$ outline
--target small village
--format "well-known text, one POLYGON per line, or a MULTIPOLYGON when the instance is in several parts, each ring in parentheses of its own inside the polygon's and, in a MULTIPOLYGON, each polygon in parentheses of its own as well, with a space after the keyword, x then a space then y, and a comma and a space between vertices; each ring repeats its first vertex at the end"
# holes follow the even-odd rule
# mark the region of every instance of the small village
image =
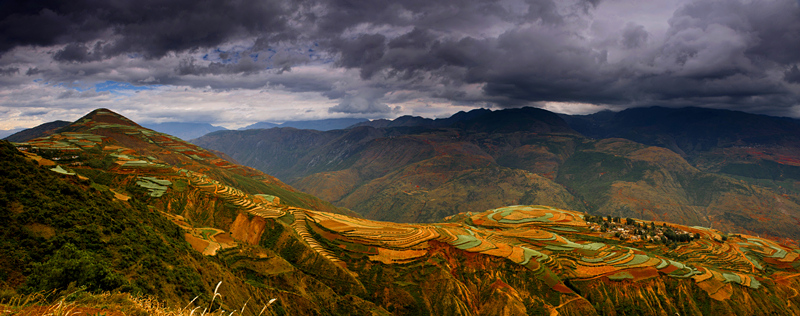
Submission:
POLYGON ((657 226, 654 222, 638 221, 631 218, 622 219, 619 217, 586 215, 584 218, 592 231, 604 233, 610 238, 613 233, 613 237, 624 241, 662 243, 687 242, 700 238, 699 234, 689 232, 669 226, 665 223, 657 226))

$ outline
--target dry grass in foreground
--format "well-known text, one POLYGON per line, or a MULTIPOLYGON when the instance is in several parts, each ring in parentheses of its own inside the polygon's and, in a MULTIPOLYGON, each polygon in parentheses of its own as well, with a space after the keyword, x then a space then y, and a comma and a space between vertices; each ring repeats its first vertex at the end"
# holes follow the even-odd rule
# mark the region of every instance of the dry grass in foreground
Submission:
MULTIPOLYGON (((223 316, 244 315, 247 302, 238 310, 228 311, 217 308, 213 310, 214 302, 221 294, 217 292, 222 282, 218 282, 211 301, 206 305, 195 305, 196 297, 185 306, 178 309, 167 306, 155 298, 147 296, 138 296, 127 293, 104 293, 94 294, 85 291, 81 288, 70 291, 63 291, 59 293, 55 291, 44 293, 39 292, 25 295, 0 291, 0 316, 10 315, 29 316, 76 316, 80 315, 101 316, 143 316, 147 315, 158 316, 223 316)), ((268 315, 268 309, 277 299, 272 299, 264 305, 256 316, 268 315)))

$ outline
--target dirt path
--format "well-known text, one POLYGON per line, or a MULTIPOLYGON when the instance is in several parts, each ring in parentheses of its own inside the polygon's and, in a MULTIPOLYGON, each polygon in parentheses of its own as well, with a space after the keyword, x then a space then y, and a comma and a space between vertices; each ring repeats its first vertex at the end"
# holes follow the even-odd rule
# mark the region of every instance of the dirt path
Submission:
POLYGON ((559 312, 557 310, 557 309, 562 307, 567 304, 579 299, 582 299, 581 295, 576 297, 574 297, 564 302, 558 306, 552 308, 552 309, 550 312, 550 316, 558 316, 559 314, 559 312))

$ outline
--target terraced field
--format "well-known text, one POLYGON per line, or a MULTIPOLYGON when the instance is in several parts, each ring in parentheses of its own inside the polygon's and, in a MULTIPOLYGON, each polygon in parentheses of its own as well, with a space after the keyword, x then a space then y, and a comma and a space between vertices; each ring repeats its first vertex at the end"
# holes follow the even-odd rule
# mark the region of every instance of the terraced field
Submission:
POLYGON ((582 213, 543 206, 510 206, 474 214, 470 213, 454 216, 451 222, 423 225, 380 222, 350 217, 338 214, 281 206, 221 184, 201 174, 185 170, 181 170, 198 189, 221 196, 251 214, 267 218, 293 218, 291 227, 313 249, 332 262, 346 269, 346 263, 339 256, 366 256, 370 260, 387 264, 403 264, 426 259, 432 243, 444 243, 461 250, 507 259, 532 271, 554 290, 564 293, 572 293, 563 280, 587 280, 603 278, 609 281, 641 281, 660 276, 693 280, 698 287, 717 300, 730 299, 732 284, 757 289, 770 271, 794 272, 800 265, 798 249, 753 236, 731 237, 728 242, 720 242, 721 232, 701 227, 674 226, 679 229, 701 235, 699 239, 682 244, 674 249, 611 239, 599 243, 604 235, 593 230, 582 213))
POLYGON ((696 285, 714 299, 725 300, 730 298, 732 285, 759 289, 762 281, 776 271, 796 271, 800 265, 798 249, 753 236, 730 237, 727 242, 719 241, 721 232, 705 228, 677 226, 675 228, 699 234, 700 238, 671 249, 653 246, 643 242, 624 242, 612 239, 602 239, 602 233, 593 231, 583 217, 583 213, 540 206, 511 206, 474 214, 461 214, 455 222, 424 225, 386 223, 354 218, 341 215, 297 209, 290 210, 296 220, 293 226, 313 248, 334 262, 341 262, 334 254, 349 257, 363 255, 374 261, 386 264, 406 263, 425 259, 433 243, 443 243, 468 252, 504 258, 533 271, 554 290, 565 293, 572 293, 563 280, 589 280, 601 278, 610 281, 641 281, 660 276, 693 280, 696 285), (314 240, 313 235, 321 240, 314 240))
POLYGON ((266 218, 277 218, 289 213, 288 208, 278 206, 278 204, 271 201, 260 196, 247 194, 238 189, 223 184, 216 180, 212 179, 204 174, 183 169, 179 169, 179 173, 187 177, 192 185, 200 190, 213 194, 239 207, 243 210, 252 214, 266 218))

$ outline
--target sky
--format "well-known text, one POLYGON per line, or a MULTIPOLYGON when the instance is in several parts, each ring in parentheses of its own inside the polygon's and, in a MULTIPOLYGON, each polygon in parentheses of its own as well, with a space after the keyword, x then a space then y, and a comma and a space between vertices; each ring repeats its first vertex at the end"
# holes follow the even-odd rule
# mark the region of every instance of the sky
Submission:
POLYGON ((664 0, 654 1, 620 0, 249 0, 7 0, 0 2, 0 130, 28 127, 55 120, 74 120, 97 108, 108 108, 140 123, 180 122, 206 122, 233 129, 261 121, 275 122, 343 117, 394 118, 403 115, 442 117, 476 108, 539 107, 562 113, 579 114, 646 106, 722 108, 777 116, 800 117, 800 1, 796 0, 664 0))

